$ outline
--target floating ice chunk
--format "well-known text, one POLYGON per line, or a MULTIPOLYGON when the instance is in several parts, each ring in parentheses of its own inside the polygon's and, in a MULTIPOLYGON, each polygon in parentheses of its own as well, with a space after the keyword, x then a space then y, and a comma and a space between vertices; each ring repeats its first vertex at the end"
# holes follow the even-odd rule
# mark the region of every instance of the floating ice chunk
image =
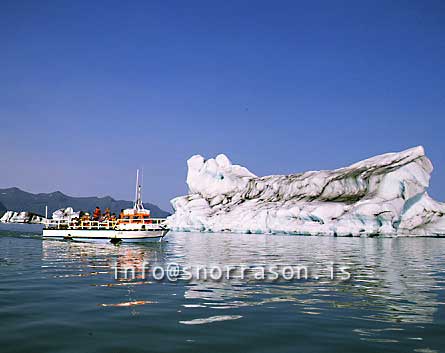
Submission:
POLYGON ((65 220, 70 220, 75 218, 79 218, 80 214, 80 212, 75 212, 72 207, 66 207, 68 208, 64 208, 54 211, 52 215, 53 220, 58 220, 56 221, 65 220))
POLYGON ((41 222, 43 218, 39 216, 29 212, 21 211, 23 212, 19 212, 11 211, 12 210, 5 212, 5 214, 1 217, 0 222, 3 223, 41 223, 41 222))
POLYGON ((243 316, 239 315, 222 315, 218 316, 214 316, 206 318, 196 319, 185 321, 179 321, 179 323, 189 325, 207 324, 210 323, 223 321, 240 319, 243 316))

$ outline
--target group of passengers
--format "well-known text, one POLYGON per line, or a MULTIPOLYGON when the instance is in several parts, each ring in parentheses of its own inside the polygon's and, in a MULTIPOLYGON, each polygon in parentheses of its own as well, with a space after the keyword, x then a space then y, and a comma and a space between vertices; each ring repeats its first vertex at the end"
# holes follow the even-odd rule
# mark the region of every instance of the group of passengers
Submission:
POLYGON ((107 221, 116 221, 117 217, 115 213, 111 213, 110 208, 107 207, 104 212, 105 213, 102 213, 100 207, 96 207, 93 213, 92 218, 88 212, 82 213, 80 219, 82 221, 98 221, 102 222, 107 221))

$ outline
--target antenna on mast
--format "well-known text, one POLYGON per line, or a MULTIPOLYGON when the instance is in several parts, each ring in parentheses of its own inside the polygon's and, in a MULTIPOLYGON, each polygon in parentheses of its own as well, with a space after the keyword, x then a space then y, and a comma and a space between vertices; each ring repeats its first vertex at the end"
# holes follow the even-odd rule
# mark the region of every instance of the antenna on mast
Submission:
POLYGON ((141 183, 140 181, 141 188, 141 192, 142 190, 144 175, 144 170, 142 166, 141 171, 141 183))
POLYGON ((136 178, 136 182, 135 195, 134 208, 136 208, 137 200, 138 196, 138 192, 139 176, 139 169, 137 169, 136 178))
POLYGON ((135 198, 134 209, 139 210, 143 210, 144 208, 142 203, 141 192, 142 187, 140 182, 139 181, 139 169, 137 169, 136 182, 136 187, 135 198))

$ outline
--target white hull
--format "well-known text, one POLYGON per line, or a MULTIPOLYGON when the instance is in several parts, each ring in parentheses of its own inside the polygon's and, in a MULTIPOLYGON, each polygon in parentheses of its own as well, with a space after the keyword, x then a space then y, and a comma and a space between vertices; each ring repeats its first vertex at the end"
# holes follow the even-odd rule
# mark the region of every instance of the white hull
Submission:
POLYGON ((100 229, 96 230, 82 229, 69 229, 65 230, 59 229, 43 229, 43 238, 48 239, 68 240, 94 242, 111 242, 115 241, 130 242, 159 242, 167 234, 168 230, 108 230, 100 229))

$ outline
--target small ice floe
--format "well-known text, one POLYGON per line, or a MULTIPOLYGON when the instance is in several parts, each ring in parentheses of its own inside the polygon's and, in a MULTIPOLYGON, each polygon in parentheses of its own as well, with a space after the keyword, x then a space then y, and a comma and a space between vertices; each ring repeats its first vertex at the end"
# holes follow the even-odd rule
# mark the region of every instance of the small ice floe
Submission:
POLYGON ((179 321, 179 323, 187 325, 194 325, 205 324, 209 323, 216 322, 231 320, 236 320, 242 318, 242 316, 240 315, 222 315, 220 316, 214 316, 206 318, 195 319, 187 321, 179 321))
POLYGON ((129 301, 131 302, 113 303, 108 303, 99 304, 99 306, 106 307, 129 307, 138 305, 153 304, 158 303, 154 301, 129 301))
POLYGON ((182 305, 183 307, 188 308, 202 308, 206 307, 205 305, 195 304, 186 304, 182 305))

